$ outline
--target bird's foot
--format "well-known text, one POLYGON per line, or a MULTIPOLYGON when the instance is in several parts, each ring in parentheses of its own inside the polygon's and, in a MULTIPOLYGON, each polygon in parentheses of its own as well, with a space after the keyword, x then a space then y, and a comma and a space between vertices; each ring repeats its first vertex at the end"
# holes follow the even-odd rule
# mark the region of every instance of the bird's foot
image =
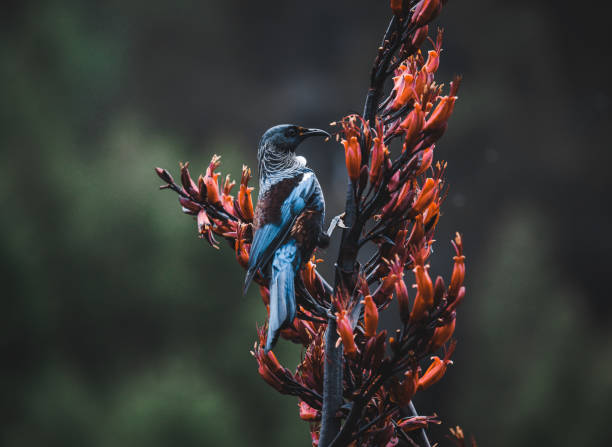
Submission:
POLYGON ((348 228, 344 223, 342 219, 345 215, 345 213, 341 213, 343 214, 338 215, 333 218, 327 231, 327 237, 331 237, 333 232, 336 227, 337 226, 344 229, 348 228))

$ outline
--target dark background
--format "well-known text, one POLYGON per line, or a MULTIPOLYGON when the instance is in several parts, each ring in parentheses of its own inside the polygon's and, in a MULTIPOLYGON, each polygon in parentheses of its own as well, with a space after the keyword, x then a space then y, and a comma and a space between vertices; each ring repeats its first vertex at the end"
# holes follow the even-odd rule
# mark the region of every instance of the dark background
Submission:
MULTIPOLYGON (((266 313, 255 290, 241 299, 242 272, 225 246, 218 253, 196 238, 193 220, 181 214, 174 194, 158 191, 153 166, 166 166, 176 173, 178 160, 190 160, 194 172, 204 170, 212 153, 223 154, 222 171, 238 175, 243 161, 254 167, 257 141, 266 127, 286 121, 319 128, 362 107, 371 61, 389 16, 387 1, 85 1, 5 2, 1 16, 0 67, 1 200, 0 265, 1 294, 0 444, 8 446, 98 446, 309 445, 307 424, 298 419, 295 399, 278 395, 260 379, 249 351, 266 313)), ((438 78, 443 83, 459 72, 465 77, 449 130, 438 146, 436 155, 447 160, 451 190, 439 228, 432 272, 448 274, 451 267, 449 242, 456 230, 463 232, 468 262, 468 296, 459 313, 455 364, 440 384, 417 396, 417 408, 426 413, 436 411, 446 423, 433 434, 439 440, 455 423, 476 436, 482 446, 603 446, 612 444, 612 343, 610 323, 610 211, 605 195, 611 183, 609 137, 611 118, 607 17, 599 6, 566 1, 452 1, 436 23, 445 28, 445 50, 438 78)), ((330 215, 339 213, 344 195, 343 150, 337 145, 311 142, 302 149, 324 185, 330 215)), ((285 342, 278 347, 280 356, 291 368, 300 356, 298 347, 285 342)))

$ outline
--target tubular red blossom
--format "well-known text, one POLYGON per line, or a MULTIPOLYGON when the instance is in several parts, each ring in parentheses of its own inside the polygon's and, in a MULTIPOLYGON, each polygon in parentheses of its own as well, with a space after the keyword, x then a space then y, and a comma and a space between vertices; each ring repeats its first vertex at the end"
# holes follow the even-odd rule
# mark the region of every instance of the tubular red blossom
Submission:
POLYGON ((189 167, 189 162, 184 163, 180 163, 181 178, 181 182, 186 193, 190 196, 199 199, 198 194, 198 188, 193 180, 190 175, 188 167, 189 167))
POLYGON ((205 200, 207 196, 207 194, 205 182, 203 175, 199 175, 198 180, 197 189, 198 187, 198 195, 200 200, 205 200))
POLYGON ((416 102, 412 111, 408 115, 405 120, 400 123, 400 128, 404 131, 405 137, 405 143, 407 147, 411 147, 414 143, 423 128, 425 121, 425 113, 423 112, 422 107, 418 102, 416 102))
POLYGON ((438 182, 431 178, 427 178, 414 204, 413 205, 413 209, 418 213, 422 213, 430 204, 434 198, 437 193, 438 182))
POLYGON ((220 164, 220 157, 217 155, 213 155, 212 159, 207 169, 204 179, 207 191, 207 201, 212 204, 220 204, 221 202, 219 193, 218 178, 221 174, 213 172, 220 164))
POLYGON ((423 390, 437 382, 443 377, 449 364, 453 364, 450 358, 455 348, 456 342, 452 342, 445 354, 444 360, 436 356, 432 357, 432 362, 429 367, 421 378, 419 378, 418 385, 418 390, 423 390))
POLYGON ((412 17, 412 25, 417 28, 426 24, 435 18, 439 13, 442 7, 441 0, 421 0, 417 5, 414 13, 412 17))
POLYGON ((341 311, 336 313, 337 325, 337 331, 344 348, 345 355, 350 358, 354 358, 357 353, 357 347, 354 340, 354 336, 352 327, 348 318, 346 310, 341 311))
POLYGON ((244 238, 246 230, 246 225, 241 225, 238 231, 235 247, 236 255, 238 262, 244 269, 248 268, 249 255, 244 238))
POLYGON ((410 322, 419 322, 425 317, 427 312, 433 307, 433 285, 426 268, 421 265, 417 265, 414 269, 415 276, 417 284, 417 293, 410 317, 410 322))
POLYGON ((403 279, 399 279, 395 284, 395 291, 399 306, 400 316, 401 320, 405 323, 409 320, 410 316, 410 305, 407 287, 403 279))
MULTIPOLYGON (((235 181, 230 181, 230 175, 228 174, 225 179, 223 190, 222 199, 223 207, 228 214, 235 215, 234 204, 234 198, 231 194, 231 190, 235 185, 235 181)), ((199 180, 200 191, 202 192, 202 186, 206 187, 205 186, 204 178, 200 175, 199 180)), ((207 195, 205 189, 203 196, 207 195)))
POLYGON ((419 167, 415 173, 415 176, 421 175, 430 168, 433 160, 433 150, 436 145, 433 145, 422 151, 419 167))
POLYGON ((361 165, 361 149, 357 137, 352 136, 349 140, 342 140, 345 150, 345 158, 348 175, 352 182, 358 181, 360 175, 361 165))
MULTIPOLYGON (((395 87, 394 88, 395 96, 389 108, 393 111, 398 109, 407 104, 410 99, 413 95, 413 88, 414 77, 412 74, 403 72, 394 78, 395 87)), ((399 70, 406 70, 406 66, 402 66, 399 70)))
POLYGON ((252 187, 248 187, 248 183, 251 177, 251 170, 247 166, 243 166, 242 170, 242 174, 240 187, 238 197, 238 202, 240 209, 241 213, 247 222, 251 222, 254 217, 254 213, 251 192, 253 189, 252 187))
POLYGON ((434 293, 432 281, 429 275, 428 270, 426 266, 417 265, 414 270, 417 286, 418 291, 422 294, 428 308, 433 306, 433 295, 434 293))
POLYGON ((465 257, 462 253, 462 242, 460 234, 456 233, 455 239, 452 243, 456 251, 456 256, 452 259, 454 259, 454 266, 451 278, 451 283, 449 289, 449 296, 453 297, 457 296, 457 294, 464 281, 465 275, 465 257))
POLYGON ((433 201, 423 213, 424 224, 429 228, 434 227, 437 223, 439 216, 440 205, 438 201, 433 201))
POLYGON ((447 122, 449 118, 453 111, 455 102, 458 96, 443 96, 440 101, 427 120, 425 126, 425 130, 429 131, 433 131, 443 127, 447 122))
POLYGON ((444 375, 446 371, 447 365, 443 360, 436 356, 434 356, 430 365, 423 376, 418 380, 418 389, 423 390, 427 388, 440 380, 444 375))
POLYGON ((437 70, 439 66, 439 54, 438 52, 434 50, 430 50, 428 53, 428 57, 427 61, 425 65, 425 70, 429 73, 435 73, 437 70))
POLYGON ((374 144, 372 150, 371 162, 369 174, 369 179, 371 184, 377 186, 382 178, 383 169, 382 168, 385 158, 388 154, 388 150, 380 138, 376 137, 374 139, 374 144))
POLYGON ((315 284, 316 274, 315 256, 313 255, 310 260, 306 264, 302 272, 302 278, 306 287, 311 294, 316 290, 315 284))
POLYGON ((284 369, 280 364, 277 359, 275 355, 272 351, 268 351, 270 352, 264 354, 267 358, 267 362, 268 367, 270 367, 272 371, 276 373, 284 371, 284 369))
POLYGON ((375 337, 378 325, 378 311, 377 307, 373 301, 372 296, 366 295, 364 299, 364 319, 365 337, 375 337))
POLYGON ((442 326, 437 327, 435 330, 431 340, 430 350, 435 351, 449 341, 453 334, 455 329, 456 319, 454 316, 449 322, 442 326))

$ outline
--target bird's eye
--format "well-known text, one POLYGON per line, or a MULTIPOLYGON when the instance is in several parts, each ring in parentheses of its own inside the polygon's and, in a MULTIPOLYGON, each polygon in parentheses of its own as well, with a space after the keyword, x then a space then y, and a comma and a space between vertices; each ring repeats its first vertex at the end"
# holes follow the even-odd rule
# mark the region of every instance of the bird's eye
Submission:
POLYGON ((288 137, 295 137, 297 134, 297 130, 295 128, 291 128, 287 130, 286 135, 288 137))

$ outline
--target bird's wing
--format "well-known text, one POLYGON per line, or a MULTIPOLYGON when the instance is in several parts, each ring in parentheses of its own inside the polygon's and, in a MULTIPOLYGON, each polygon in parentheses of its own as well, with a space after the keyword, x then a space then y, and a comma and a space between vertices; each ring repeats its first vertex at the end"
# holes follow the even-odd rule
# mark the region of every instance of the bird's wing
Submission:
POLYGON ((315 176, 310 170, 303 174, 303 178, 284 201, 281 206, 279 221, 265 224, 255 232, 254 238, 250 249, 249 266, 244 287, 245 294, 253 278, 257 271, 265 266, 278 248, 286 238, 292 227, 295 220, 305 208, 307 204, 316 208, 323 205, 322 196, 319 184, 315 176))

